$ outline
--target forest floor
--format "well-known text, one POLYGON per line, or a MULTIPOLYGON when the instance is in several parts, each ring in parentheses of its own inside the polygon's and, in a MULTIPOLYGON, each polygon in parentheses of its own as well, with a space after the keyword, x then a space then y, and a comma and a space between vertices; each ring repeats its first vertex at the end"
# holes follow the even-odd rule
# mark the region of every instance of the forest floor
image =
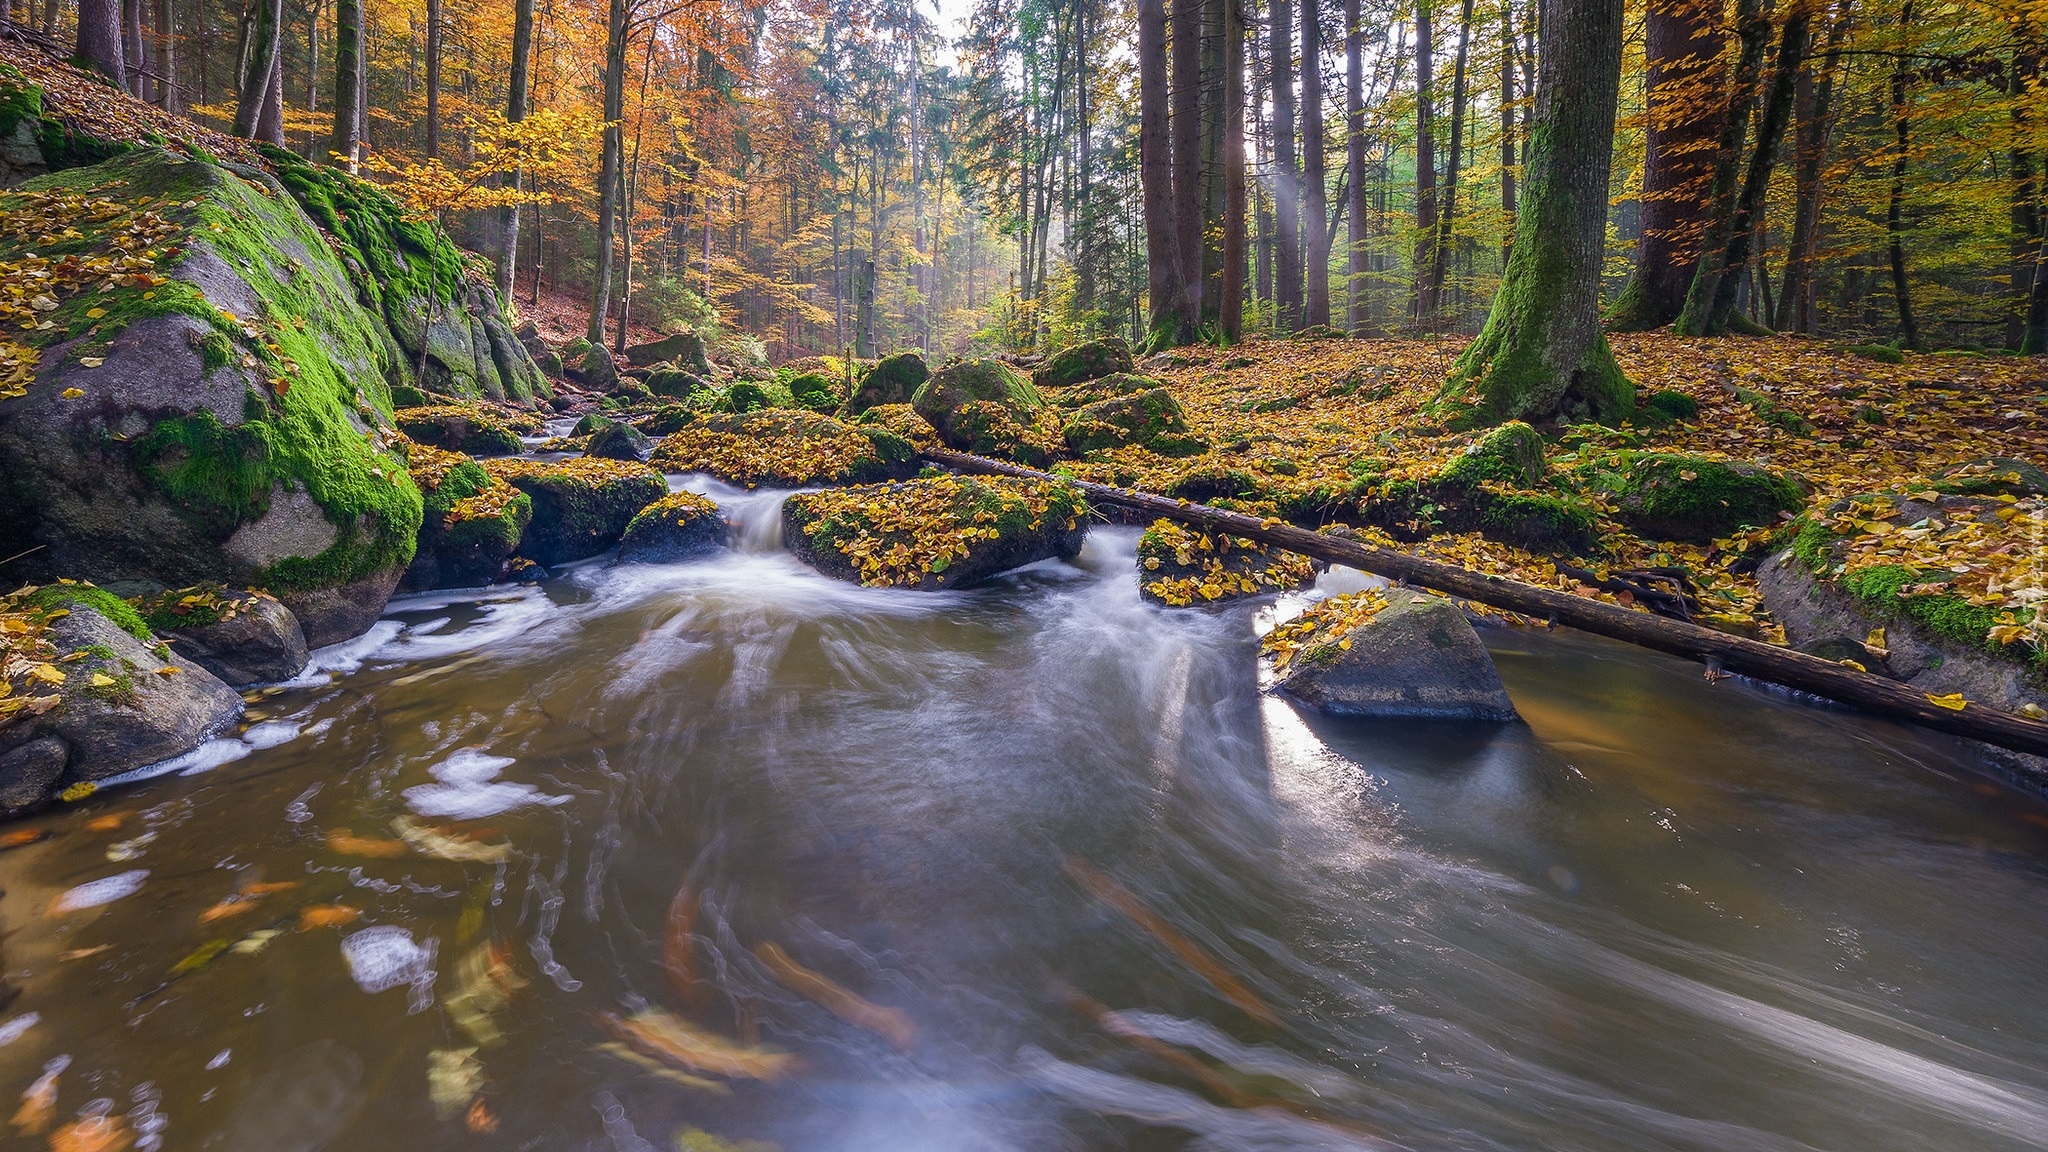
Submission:
MULTIPOLYGON (((520 320, 533 320, 542 337, 552 346, 559 347, 585 334, 590 304, 587 289, 574 291, 543 282, 538 300, 534 298, 530 281, 522 274, 522 283, 516 292, 515 309, 520 320)), ((636 344, 658 340, 665 334, 660 330, 628 319, 627 344, 636 344)), ((616 331, 616 313, 607 324, 608 345, 616 331)))
MULTIPOLYGON (((1823 341, 1789 337, 1697 340, 1647 333, 1614 338, 1615 354, 1641 394, 1677 392, 1697 403, 1696 415, 1675 421, 1645 410, 1637 424, 1544 429, 1544 479, 1529 486, 1592 513, 1599 543, 1592 549, 1529 548, 1484 532, 1361 530, 1375 541, 1477 570, 1633 605, 1628 589, 1606 587, 1610 573, 1683 569, 1697 586, 1699 615, 1719 627, 1782 642, 1782 631, 1763 610, 1755 571, 1763 556, 1798 540, 1812 563, 1861 594, 1888 597, 1958 640, 2022 656, 2048 649, 2048 625, 2035 617, 2044 601, 2043 545, 2048 534, 2048 477, 2020 466, 2048 459, 2048 358, 1852 351, 1823 341), (1694 543, 1647 538, 1624 523, 1628 470, 1660 454, 1759 465, 1793 479, 1806 493, 1804 515, 1694 543)), ((1074 476, 1300 519, 1320 502, 1326 518, 1341 519, 1403 480, 1425 482, 1478 443, 1481 433, 1446 433, 1425 412, 1463 340, 1254 340, 1227 350, 1190 349, 1146 361, 1139 370, 1162 379, 1184 407, 1189 428, 1214 446, 1203 457, 1170 460, 1137 446, 1099 451, 1061 468, 1074 476)))

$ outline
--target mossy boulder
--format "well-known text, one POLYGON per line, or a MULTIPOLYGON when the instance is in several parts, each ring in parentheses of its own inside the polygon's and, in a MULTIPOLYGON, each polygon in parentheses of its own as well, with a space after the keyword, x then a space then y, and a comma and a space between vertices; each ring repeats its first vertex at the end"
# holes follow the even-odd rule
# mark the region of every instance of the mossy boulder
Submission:
POLYGON ((645 434, 630 424, 609 421, 590 433, 584 449, 588 456, 616 460, 643 462, 652 454, 653 444, 645 434))
POLYGON ((408 438, 418 443, 475 456, 516 455, 525 449, 516 431, 485 409, 469 405, 431 405, 397 410, 394 421, 408 438))
POLYGON ((871 483, 914 475, 918 467, 917 449, 906 439, 878 425, 849 425, 827 416, 792 409, 775 409, 752 413, 709 415, 672 433, 660 445, 650 463, 664 472, 702 472, 745 487, 793 487, 871 483))
POLYGON ((635 514, 668 493, 662 475, 642 464, 585 457, 551 462, 517 458, 498 459, 482 462, 487 472, 524 492, 532 501, 532 517, 519 542, 518 555, 548 566, 596 555, 616 544, 635 514))
POLYGON ((1985 457, 1953 467, 1933 478, 1932 487, 1939 493, 1961 496, 1992 496, 2009 495, 2017 498, 2022 497, 2048 495, 2048 472, 2028 461, 2011 457, 1985 457))
POLYGON ((993 452, 1018 438, 1009 428, 1030 429, 1047 406, 1042 396, 1009 366, 990 358, 948 364, 917 389, 912 398, 913 409, 931 423, 947 446, 970 452, 993 452))
POLYGON ((276 599, 262 593, 206 585, 173 590, 140 599, 134 605, 152 632, 171 645, 176 652, 209 671, 232 689, 282 681, 296 677, 308 664, 309 650, 296 617, 276 599))
POLYGON ((1061 388, 1118 373, 1133 372, 1135 367, 1131 350, 1122 336, 1107 336, 1068 347, 1050 357, 1032 373, 1032 384, 1039 388, 1061 388))
POLYGON ((0 612, 28 631, 8 636, 11 659, 6 662, 8 698, 27 705, 13 711, 10 724, 0 730, 0 808, 12 815, 27 811, 72 788, 88 794, 94 782, 181 755, 228 727, 242 712, 242 699, 221 681, 150 634, 133 607, 95 586, 59 584, 19 591, 0 601, 0 612))
MULTIPOLYGON (((1401 719, 1512 721, 1519 717, 1487 652, 1461 608, 1447 598, 1394 589, 1377 611, 1361 612, 1343 601, 1322 610, 1339 625, 1304 637, 1278 687, 1281 692, 1320 711, 1340 716, 1401 719)), ((1377 593, 1365 593, 1369 603, 1380 599, 1377 593)))
POLYGON ((1543 443, 1537 432, 1528 423, 1509 422, 1491 430, 1456 453, 1439 471, 1439 480, 1471 486, 1490 481, 1529 488, 1542 483, 1548 472, 1543 443))
POLYGON ((415 445, 410 456, 410 473, 425 495, 425 513, 419 547, 401 586, 414 590, 485 585, 503 579, 533 515, 533 499, 468 456, 415 445))
POLYGON ((821 372, 806 372, 796 374, 790 377, 787 384, 793 402, 798 406, 814 412, 829 413, 836 411, 843 405, 835 379, 821 372))
POLYGON ((623 382, 611 352, 605 346, 584 341, 573 361, 568 359, 568 349, 564 353, 568 377, 597 391, 610 392, 619 390, 623 382))
POLYGON ((668 366, 657 366, 648 373, 644 381, 647 388, 653 395, 677 399, 685 399, 713 389, 713 385, 701 375, 683 368, 668 366))
POLYGON ((34 369, 15 396, 0 388, 0 545, 9 554, 42 545, 9 573, 30 580, 65 572, 97 580, 267 588, 292 608, 313 645, 344 640, 370 626, 413 553, 422 499, 391 446, 389 382, 408 369, 379 317, 362 307, 353 278, 293 199, 259 168, 237 171, 141 147, 105 164, 47 175, 0 197, 0 260, 61 263, 77 271, 118 259, 124 270, 51 281, 47 327, 15 336, 15 360, 34 369), (81 227, 53 240, 34 223, 45 216, 81 227))
POLYGON ((1067 422, 1063 430, 1064 441, 1073 452, 1079 453, 1134 444, 1148 446, 1162 436, 1184 434, 1187 430, 1181 406, 1165 388, 1157 388, 1102 400, 1079 409, 1067 422))
POLYGON ((677 492, 664 497, 641 510, 628 525, 619 543, 618 559, 622 562, 669 563, 697 557, 723 548, 729 543, 730 529, 714 502, 695 493, 677 492))
POLYGON ((945 475, 888 484, 795 494, 784 505, 784 540, 796 557, 828 576, 865 585, 930 591, 968 586, 1007 570, 1044 559, 1077 555, 1085 536, 1086 505, 1077 488, 1058 483, 945 475))
POLYGON ((1174 607, 1214 604, 1295 588, 1315 579, 1315 566, 1309 558, 1295 553, 1267 548, 1248 539, 1204 533, 1169 520, 1156 520, 1140 539, 1137 549, 1141 595, 1148 601, 1174 607))
POLYGON ((702 338, 693 332, 684 331, 671 334, 658 340, 628 346, 624 351, 629 364, 642 367, 671 362, 683 369, 707 376, 712 370, 702 338))
POLYGON ((1644 453, 1634 456, 1625 468, 1615 517, 1640 534, 1655 539, 1705 543, 1743 529, 1777 524, 1782 514, 1797 512, 1805 505, 1805 495, 1794 481, 1755 464, 1670 453, 1644 453))
POLYGON ((932 375, 920 351, 904 351, 880 360, 860 375, 856 386, 846 402, 845 410, 848 415, 857 416, 877 406, 910 403, 918 390, 932 375))
POLYGON ((1164 384, 1155 377, 1128 372, 1118 372, 1050 393, 1046 398, 1060 408, 1076 409, 1125 395, 1163 388, 1164 384))

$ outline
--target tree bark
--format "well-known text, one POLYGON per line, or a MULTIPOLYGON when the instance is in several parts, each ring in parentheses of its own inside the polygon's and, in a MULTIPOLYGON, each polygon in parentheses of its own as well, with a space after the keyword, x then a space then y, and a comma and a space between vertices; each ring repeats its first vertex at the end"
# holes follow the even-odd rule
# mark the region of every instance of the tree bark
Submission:
POLYGON ((121 13, 120 0, 79 0, 75 53, 77 58, 104 74, 117 85, 125 89, 127 80, 122 42, 121 13))
POLYGON ((1771 27, 1770 18, 1761 0, 1736 0, 1736 26, 1740 45, 1732 76, 1731 92, 1715 152, 1705 226, 1693 274, 1678 315, 1673 319, 1674 331, 1682 335, 1715 335, 1710 318, 1725 264, 1725 256, 1736 230, 1736 203, 1740 192, 1741 158, 1771 27))
MULTIPOLYGON (((1736 206, 1731 237, 1720 261, 1705 333, 1718 336, 1730 330, 1736 299, 1762 217, 1772 168, 1790 117, 1797 77, 1802 66, 1810 22, 1806 9, 1800 7, 1787 18, 1781 34, 1772 80, 1757 128, 1757 141, 1736 206)), ((1754 330, 1754 324, 1743 325, 1754 330)))
POLYGON ((1522 419, 1534 422, 1554 419, 1616 421, 1633 410, 1633 390, 1614 360, 1600 325, 1599 308, 1608 189, 1622 50, 1623 0, 1543 0, 1540 17, 1543 39, 1535 97, 1536 112, 1514 247, 1484 328, 1458 360, 1436 405, 1451 423, 1467 425, 1522 419))
POLYGON ((183 106, 177 82, 176 53, 176 0, 156 0, 155 9, 156 37, 154 53, 159 79, 158 83, 159 105, 167 111, 181 113, 183 106))
POLYGON ((253 139, 258 138, 272 78, 277 69, 281 44, 282 0, 256 0, 243 73, 241 78, 234 131, 236 135, 253 139))
POLYGON ((1724 76, 1721 56, 1726 39, 1720 0, 1650 0, 1646 20, 1646 72, 1647 122, 1640 208, 1642 226, 1630 279, 1608 315, 1609 328, 1623 332, 1658 328, 1677 318, 1692 280, 1706 226, 1715 167, 1714 141, 1720 136, 1728 107, 1719 87, 1724 76))
POLYGON ((592 344, 603 343, 612 279, 618 208, 617 190, 622 162, 623 142, 622 130, 624 71, 629 28, 627 0, 609 0, 605 69, 603 73, 603 129, 600 171, 598 179, 599 201, 596 263, 586 335, 592 344))
POLYGON ((1144 217, 1149 290, 1148 347, 1174 342, 1183 327, 1184 312, 1174 211, 1167 77, 1167 20, 1163 0, 1137 0, 1140 115, 1140 180, 1144 217))
POLYGON ((329 162, 341 167, 353 175, 359 171, 361 152, 360 126, 362 115, 360 104, 364 95, 364 46, 363 42, 364 0, 336 0, 335 90, 329 162))
POLYGON ((440 101, 441 87, 443 24, 442 0, 426 0, 425 86, 426 90, 425 134, 425 153, 429 160, 437 159, 440 153, 441 135, 440 101))
MULTIPOLYGON (((1903 206, 1909 158, 1910 116, 1908 101, 1908 73, 1902 61, 1893 71, 1890 83, 1890 102, 1895 134, 1891 184, 1887 208, 1887 249, 1898 319, 1899 339, 1906 349, 1920 348, 1920 338, 1912 304, 1904 250, 1903 206)), ((1902 7, 1899 24, 1902 35, 1910 29, 1913 17, 1913 1, 1909 0, 1902 7)))
POLYGON ((1463 147, 1463 131, 1467 97, 1466 76, 1474 0, 1463 0, 1454 68, 1452 103, 1452 120, 1447 163, 1434 239, 1431 243, 1431 263, 1428 273, 1426 315, 1433 319, 1440 316, 1448 271, 1448 264, 1455 218, 1463 147))
POLYGON ((142 0, 121 0, 122 52, 124 63, 124 86, 131 95, 142 98, 145 92, 144 59, 142 48, 142 0))
POLYGON ((1246 185, 1247 173, 1245 127, 1245 49, 1243 15, 1240 0, 1227 0, 1224 13, 1223 162, 1224 197, 1223 236, 1218 323, 1223 340, 1234 343, 1242 338, 1242 315, 1247 267, 1246 240, 1246 185))
MULTIPOLYGON (((515 0, 514 27, 507 95, 507 121, 515 124, 523 121, 527 115, 531 54, 534 30, 534 0, 515 0)), ((497 273, 500 296, 508 304, 512 303, 521 221, 520 205, 514 204, 503 209, 502 246, 497 273)), ((510 177, 516 191, 523 173, 515 170, 510 177)), ((340 0, 345 4, 362 0, 340 0)))
POLYGON ((1309 328, 1326 328, 1330 325, 1329 262, 1332 232, 1328 216, 1326 181, 1326 134, 1321 56, 1322 36, 1320 0, 1302 0, 1301 13, 1302 43, 1302 136, 1305 202, 1302 208, 1305 288, 1304 321, 1309 328))
POLYGON ((1272 0, 1269 34, 1269 52, 1273 109, 1272 124, 1273 163, 1272 184, 1275 224, 1275 282, 1276 326, 1283 334, 1300 327, 1303 283, 1299 186, 1300 177, 1295 142, 1296 121, 1293 25, 1293 0, 1272 0))
POLYGON ((1434 0, 1416 0, 1416 148, 1415 207, 1417 230, 1410 307, 1411 319, 1419 328, 1433 320, 1433 303, 1426 299, 1427 275, 1432 264, 1438 205, 1434 142, 1433 71, 1434 43, 1431 4, 1434 0))
POLYGON ((1501 258, 1504 269, 1512 247, 1513 224, 1517 210, 1515 85, 1515 41, 1512 23, 1512 5, 1503 5, 1501 35, 1501 89, 1499 119, 1502 213, 1507 226, 1503 231, 1501 258))
POLYGON ((1180 322, 1172 342, 1182 345, 1196 340, 1203 306, 1204 225, 1201 126, 1201 0, 1172 0, 1170 122, 1174 235, 1181 299, 1180 322))
MULTIPOLYGON (((1711 669, 1754 677, 1897 720, 2031 754, 2048 756, 2048 724, 1973 703, 1954 710, 1933 703, 1926 693, 1905 684, 1798 651, 1552 589, 1524 583, 1235 512, 1095 483, 1073 481, 1005 462, 944 450, 929 450, 922 454, 936 464, 973 474, 1008 476, 1075 485, 1088 501, 1186 524, 1206 533, 1238 537, 1519 614, 1705 663, 1711 669)), ((1535 209, 1537 196, 1532 172, 1528 207, 1535 209)))
POLYGON ((1817 330, 1814 269, 1818 245, 1823 171, 1834 128, 1833 88, 1840 61, 1836 54, 1847 29, 1849 14, 1845 8, 1830 20, 1825 46, 1818 61, 1809 59, 1802 72, 1795 101, 1798 113, 1795 167, 1795 212, 1774 328, 1813 335, 1817 330))
POLYGON ((1350 216, 1346 266, 1347 331, 1354 336, 1363 336, 1367 327, 1367 199, 1365 89, 1367 83, 1363 59, 1364 36, 1360 0, 1345 0, 1346 52, 1346 161, 1349 178, 1350 216))
POLYGON ((270 79, 266 85, 255 137, 257 140, 281 147, 285 147, 285 136, 283 124, 283 95, 284 83, 282 37, 282 6, 280 2, 279 36, 276 49, 273 53, 270 79))

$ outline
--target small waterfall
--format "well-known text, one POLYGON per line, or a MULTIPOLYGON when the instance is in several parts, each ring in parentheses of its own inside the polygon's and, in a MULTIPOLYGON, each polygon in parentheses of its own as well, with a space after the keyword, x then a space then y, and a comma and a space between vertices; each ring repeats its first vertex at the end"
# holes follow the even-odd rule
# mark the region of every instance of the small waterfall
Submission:
POLYGON ((669 483, 672 491, 690 491, 714 501, 733 528, 733 547, 738 552, 760 554, 782 551, 782 506, 792 492, 786 489, 750 490, 730 485, 699 472, 678 476, 670 476, 669 483))

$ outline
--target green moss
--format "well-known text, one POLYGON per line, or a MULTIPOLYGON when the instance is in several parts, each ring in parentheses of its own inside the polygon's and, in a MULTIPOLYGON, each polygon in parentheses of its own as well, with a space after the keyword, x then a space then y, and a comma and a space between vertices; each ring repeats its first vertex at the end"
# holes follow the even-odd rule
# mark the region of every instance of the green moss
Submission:
POLYGON ((1479 504, 1480 531, 1490 538, 1504 540, 1532 548, 1561 548, 1578 553, 1589 553, 1598 549, 1597 520, 1588 509, 1552 495, 1524 492, 1490 493, 1479 504))
POLYGON ((138 598, 131 602, 149 628, 155 633, 166 634, 180 628, 213 625, 227 618, 226 609, 237 601, 237 596, 218 583, 209 583, 138 598))
POLYGON ((1518 421, 1507 423, 1491 431, 1453 458, 1439 473, 1441 481, 1471 486, 1487 481, 1524 486, 1541 483, 1547 471, 1543 441, 1530 425, 1518 421))
POLYGON ((1064 387, 1116 373, 1133 371, 1134 365, 1131 349, 1120 336, 1109 336, 1071 346, 1051 356, 1032 375, 1032 385, 1041 388, 1064 387))
POLYGON ((28 80, 26 76, 11 66, 0 63, 0 136, 11 136, 22 121, 40 121, 43 116, 42 90, 28 80))
POLYGON ((859 415, 876 406, 911 402, 918 389, 930 378, 931 372, 920 352, 906 351, 883 358, 860 375, 858 383, 845 404, 848 415, 859 415))
POLYGON ((831 377, 819 372, 806 372, 789 377, 787 387, 793 399, 798 406, 820 413, 831 413, 839 407, 840 401, 834 382, 831 377))
POLYGON ((1888 344, 1865 343, 1845 345, 1842 350, 1848 354, 1889 364, 1902 364, 1905 358, 1903 352, 1896 346, 1888 344))
POLYGON ((41 587, 27 597, 25 602, 28 606, 48 611, 79 606, 95 611, 119 628, 146 644, 152 641, 151 630, 132 604, 94 585, 81 583, 59 583, 41 587))
POLYGON ((1899 596, 1899 591, 1910 586, 1943 580, 1949 574, 1924 572, 1888 564, 1849 573, 1840 579, 1843 586, 1865 601, 1912 619, 1937 635, 1971 647, 1994 652, 2003 652, 2002 646, 1988 639, 1989 630, 1998 622, 1999 611, 1995 607, 1973 605, 1961 596, 1947 594, 1899 596))
POLYGON ((1774 525, 1782 512, 1797 512, 1805 503, 1804 493, 1790 480, 1756 466, 1669 453, 1642 453, 1627 457, 1621 477, 1621 518, 1641 531, 1659 538, 1706 540, 1738 528, 1774 525))
POLYGON ((1661 390, 1652 393, 1647 397, 1644 408, 1672 421, 1687 421, 1696 418, 1699 412, 1699 404, 1694 398, 1682 392, 1667 390, 1661 390))

